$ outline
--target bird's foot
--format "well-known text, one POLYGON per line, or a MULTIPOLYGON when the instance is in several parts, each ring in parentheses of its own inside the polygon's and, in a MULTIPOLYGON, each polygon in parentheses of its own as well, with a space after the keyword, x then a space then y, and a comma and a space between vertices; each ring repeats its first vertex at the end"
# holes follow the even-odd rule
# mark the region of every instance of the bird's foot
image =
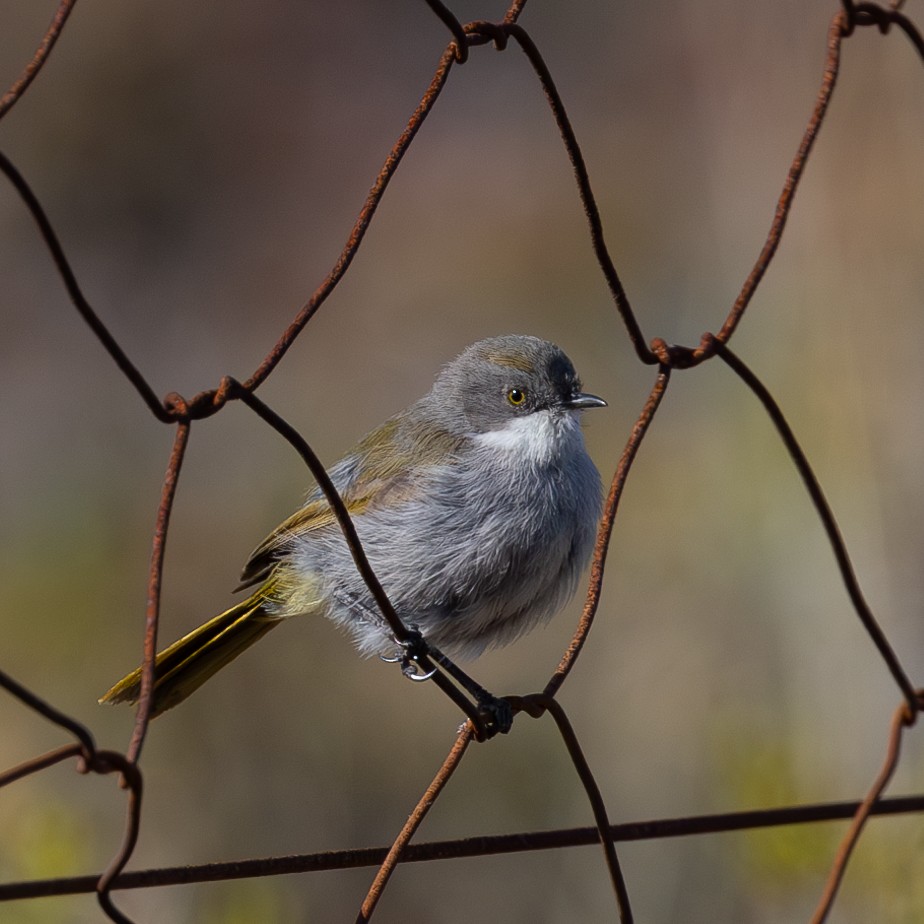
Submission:
POLYGON ((486 737, 490 738, 497 734, 507 734, 511 729, 513 722, 513 710, 510 703, 506 698, 493 696, 485 691, 477 697, 478 711, 482 721, 486 737))
POLYGON ((395 639, 396 645, 396 653, 392 656, 380 656, 382 660, 388 663, 399 663, 404 676, 415 682, 421 682, 431 679, 438 670, 435 666, 428 671, 422 666, 421 661, 427 658, 430 653, 430 649, 422 635, 415 626, 408 630, 408 639, 395 639))
MULTIPOLYGON (((481 686, 459 668, 437 648, 427 642, 415 625, 408 628, 408 636, 403 639, 395 639, 396 649, 394 656, 381 656, 383 661, 400 664, 402 672, 408 679, 418 682, 429 680, 442 668, 474 701, 463 707, 478 729, 479 740, 486 740, 498 734, 505 734, 510 731, 513 721, 513 709, 508 699, 496 697, 481 686)), ((452 697, 458 704, 461 691, 452 697)))

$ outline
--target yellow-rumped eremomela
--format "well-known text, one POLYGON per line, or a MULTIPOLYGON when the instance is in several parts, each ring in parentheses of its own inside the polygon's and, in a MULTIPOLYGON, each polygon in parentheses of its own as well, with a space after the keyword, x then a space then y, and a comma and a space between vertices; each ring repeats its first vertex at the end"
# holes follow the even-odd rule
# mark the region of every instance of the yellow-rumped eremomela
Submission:
MULTIPOLYGON (((506 644, 554 614, 571 595, 592 548, 601 504, 600 476, 586 451, 580 425, 580 411, 607 403, 583 390, 571 362, 557 346, 535 337, 513 335, 480 340, 443 368, 427 394, 371 432, 329 472, 349 512, 369 562, 403 623, 448 657, 475 657, 488 647, 506 644)), ((257 586, 248 598, 189 633, 156 656, 153 716, 173 707, 272 628, 290 617, 318 613, 350 632, 361 654, 393 654, 397 643, 359 573, 327 500, 316 487, 301 507, 256 548, 241 573, 241 588, 257 586)), ((136 702, 140 692, 140 667, 114 685, 100 702, 136 702)))

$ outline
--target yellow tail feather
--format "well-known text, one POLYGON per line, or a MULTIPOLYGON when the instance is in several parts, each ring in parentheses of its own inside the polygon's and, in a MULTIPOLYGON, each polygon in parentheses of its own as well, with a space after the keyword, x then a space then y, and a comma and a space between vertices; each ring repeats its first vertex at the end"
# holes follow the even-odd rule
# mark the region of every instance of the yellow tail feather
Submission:
MULTIPOLYGON (((283 620, 266 612, 263 605, 267 595, 265 586, 248 599, 215 617, 158 653, 155 660, 155 677, 151 718, 155 717, 181 702, 214 674, 283 620)), ((140 666, 118 682, 100 698, 99 703, 137 703, 140 695, 141 670, 140 666)))

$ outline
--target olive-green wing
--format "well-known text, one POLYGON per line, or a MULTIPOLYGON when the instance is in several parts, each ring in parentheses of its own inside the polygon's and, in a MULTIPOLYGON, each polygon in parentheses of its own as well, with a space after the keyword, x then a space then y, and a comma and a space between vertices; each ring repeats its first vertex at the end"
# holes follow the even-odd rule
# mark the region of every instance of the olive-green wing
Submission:
MULTIPOLYGON (((411 475, 451 460, 463 439, 434 428, 425 429, 408 426, 407 414, 402 414, 390 419, 363 439, 356 448, 331 470, 330 474, 351 516, 355 517, 371 507, 380 505, 387 500, 392 503, 414 490, 417 481, 411 475)), ((282 551, 293 536, 301 536, 335 525, 336 519, 326 497, 315 495, 303 506, 277 527, 252 553, 241 574, 239 590, 265 580, 269 577, 282 551)))
POLYGON ((323 528, 335 523, 335 518, 331 508, 324 497, 310 501, 280 524, 251 554, 241 573, 239 586, 235 590, 240 590, 266 580, 269 576, 277 560, 279 552, 291 536, 302 534, 323 528))

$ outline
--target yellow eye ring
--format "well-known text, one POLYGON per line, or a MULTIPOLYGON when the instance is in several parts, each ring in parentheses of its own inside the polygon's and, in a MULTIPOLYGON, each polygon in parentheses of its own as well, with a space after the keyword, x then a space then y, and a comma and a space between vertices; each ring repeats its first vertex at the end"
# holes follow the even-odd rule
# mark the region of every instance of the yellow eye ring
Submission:
POLYGON ((523 405, 526 400, 526 394, 525 390, 518 388, 510 388, 507 393, 507 399, 510 404, 515 407, 519 407, 523 405))

